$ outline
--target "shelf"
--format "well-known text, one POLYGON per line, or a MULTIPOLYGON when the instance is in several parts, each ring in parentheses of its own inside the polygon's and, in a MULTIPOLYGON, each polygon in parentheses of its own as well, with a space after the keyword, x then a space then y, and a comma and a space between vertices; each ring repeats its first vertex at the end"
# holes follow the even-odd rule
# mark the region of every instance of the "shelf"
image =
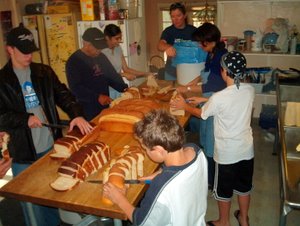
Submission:
POLYGON ((282 53, 274 53, 258 52, 247 52, 246 51, 242 52, 242 53, 247 56, 248 55, 258 55, 265 56, 267 55, 270 56, 268 55, 273 56, 288 57, 300 57, 300 54, 296 54, 282 53))

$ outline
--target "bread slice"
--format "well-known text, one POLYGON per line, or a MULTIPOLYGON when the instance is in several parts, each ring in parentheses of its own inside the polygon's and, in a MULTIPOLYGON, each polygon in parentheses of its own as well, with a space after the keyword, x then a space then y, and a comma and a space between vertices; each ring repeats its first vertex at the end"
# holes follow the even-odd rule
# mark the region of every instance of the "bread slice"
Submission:
POLYGON ((9 160, 10 157, 8 149, 8 145, 10 138, 9 134, 5 132, 3 134, 2 141, 2 145, 1 154, 3 158, 3 159, 8 160, 9 160))
MULTIPOLYGON (((172 115, 179 116, 183 116, 185 115, 185 111, 180 109, 177 109, 170 107, 169 111, 172 115)), ((171 102, 177 99, 179 94, 178 93, 176 90, 173 94, 173 95, 170 101, 171 102)))
POLYGON ((61 176, 59 176, 55 181, 50 184, 51 188, 57 191, 67 191, 74 187, 79 181, 78 179, 69 177, 61 176))

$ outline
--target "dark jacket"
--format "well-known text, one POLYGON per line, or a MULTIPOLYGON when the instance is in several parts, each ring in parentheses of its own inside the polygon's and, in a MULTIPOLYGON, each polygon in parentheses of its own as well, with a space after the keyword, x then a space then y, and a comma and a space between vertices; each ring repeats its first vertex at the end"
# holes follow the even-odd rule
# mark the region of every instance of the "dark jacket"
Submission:
MULTIPOLYGON (((25 104, 22 91, 17 77, 13 70, 11 60, 0 70, 0 131, 5 131, 10 134, 9 151, 14 162, 23 163, 29 163, 35 161, 37 158, 30 129, 28 126, 28 119, 31 114, 26 112, 25 104)), ((49 66, 36 63, 31 63, 31 79, 35 91, 49 123, 61 123, 56 109, 56 105, 68 114, 71 119, 83 115, 82 109, 65 85, 59 81, 54 71, 49 66)), ((52 129, 52 132, 55 139, 62 136, 61 129, 52 129)))

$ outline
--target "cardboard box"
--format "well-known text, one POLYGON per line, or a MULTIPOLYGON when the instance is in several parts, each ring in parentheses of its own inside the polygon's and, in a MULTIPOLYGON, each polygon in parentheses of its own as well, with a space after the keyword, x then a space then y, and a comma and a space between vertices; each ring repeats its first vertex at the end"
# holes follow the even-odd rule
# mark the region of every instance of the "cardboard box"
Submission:
POLYGON ((108 4, 107 0, 99 0, 99 12, 100 20, 104 20, 108 19, 108 4))
POLYGON ((99 3, 98 1, 88 0, 80 0, 81 16, 83 21, 94 20, 95 20, 99 19, 99 3))
POLYGON ((47 6, 47 13, 50 14, 68 13, 75 12, 79 12, 80 10, 80 5, 78 1, 78 3, 68 2, 59 2, 57 1, 52 3, 47 6))

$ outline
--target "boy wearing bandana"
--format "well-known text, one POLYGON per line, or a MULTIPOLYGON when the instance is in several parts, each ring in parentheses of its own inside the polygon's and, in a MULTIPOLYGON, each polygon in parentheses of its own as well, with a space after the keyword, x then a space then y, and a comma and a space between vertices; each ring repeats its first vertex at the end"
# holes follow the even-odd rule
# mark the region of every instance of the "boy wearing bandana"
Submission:
POLYGON ((200 117, 205 120, 210 116, 214 116, 214 134, 215 138, 214 157, 216 164, 215 181, 213 191, 214 198, 218 201, 219 213, 219 219, 215 221, 209 221, 206 225, 230 225, 230 220, 229 216, 231 204, 231 199, 234 193, 238 195, 239 210, 234 211, 234 215, 240 225, 249 226, 248 212, 250 204, 250 193, 252 189, 252 181, 254 161, 254 152, 252 130, 250 125, 252 109, 255 94, 254 89, 250 84, 245 83, 241 83, 246 67, 246 60, 242 53, 232 51, 224 55, 221 60, 221 68, 222 77, 227 86, 224 90, 214 93, 210 98, 198 97, 192 97, 188 99, 187 103, 182 97, 176 101, 171 103, 172 107, 185 110, 196 116, 200 117), (197 104, 206 102, 202 108, 193 107, 197 104))

